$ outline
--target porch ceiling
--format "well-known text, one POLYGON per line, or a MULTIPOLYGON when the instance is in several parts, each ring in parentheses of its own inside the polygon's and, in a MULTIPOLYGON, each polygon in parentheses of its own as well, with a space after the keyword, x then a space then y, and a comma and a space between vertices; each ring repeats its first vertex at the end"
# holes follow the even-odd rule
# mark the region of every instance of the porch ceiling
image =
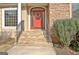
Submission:
POLYGON ((31 6, 48 6, 48 3, 23 3, 22 6, 26 6, 24 5, 31 6))
POLYGON ((19 5, 16 3, 0 3, 0 8, 4 8, 11 7, 17 7, 19 5))

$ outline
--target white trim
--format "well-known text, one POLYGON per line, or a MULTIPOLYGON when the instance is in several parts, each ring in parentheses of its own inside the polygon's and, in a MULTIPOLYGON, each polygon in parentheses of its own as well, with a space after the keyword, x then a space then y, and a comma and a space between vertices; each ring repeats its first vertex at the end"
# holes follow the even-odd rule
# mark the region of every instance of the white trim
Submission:
POLYGON ((72 3, 70 3, 70 18, 72 18, 72 3))
POLYGON ((29 9, 28 19, 29 17, 28 22, 28 26, 29 24, 28 28, 30 31, 31 26, 30 28, 30 20, 31 22, 30 17, 30 10, 32 9, 29 9))
POLYGON ((21 3, 18 3, 18 25, 21 21, 21 3))
POLYGON ((5 20, 4 22, 5 18, 4 11, 7 10, 17 10, 17 8, 2 8, 2 28, 5 29, 16 29, 16 26, 5 26, 5 20))
MULTIPOLYGON (((47 20, 46 15, 47 11, 46 13, 46 7, 40 6, 34 6, 30 8, 29 11, 29 17, 28 15, 29 19, 29 25, 28 23, 29 27, 29 30, 32 30, 30 26, 31 26, 30 20, 31 22, 30 16, 31 18, 30 13, 31 15, 30 11, 31 9, 37 7, 41 7, 45 9, 45 26, 44 24, 45 28, 45 31, 47 29, 46 24, 46 18, 47 20)), ((34 30, 34 29, 33 28, 33 30, 34 30)))

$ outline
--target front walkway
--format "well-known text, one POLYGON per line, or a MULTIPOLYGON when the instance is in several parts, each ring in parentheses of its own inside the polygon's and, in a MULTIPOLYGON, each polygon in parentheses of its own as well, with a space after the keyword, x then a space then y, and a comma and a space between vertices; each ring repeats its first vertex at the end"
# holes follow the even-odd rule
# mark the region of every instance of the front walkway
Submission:
POLYGON ((26 46, 22 45, 24 46, 20 45, 17 45, 15 46, 9 50, 7 51, 9 55, 55 55, 56 54, 53 47, 43 47, 31 46, 26 46))
POLYGON ((27 31, 26 33, 26 31, 22 33, 17 44, 12 48, 7 51, 9 55, 55 55, 56 54, 54 50, 53 45, 51 42, 49 44, 47 41, 46 31, 39 30, 36 30, 32 31, 27 31))

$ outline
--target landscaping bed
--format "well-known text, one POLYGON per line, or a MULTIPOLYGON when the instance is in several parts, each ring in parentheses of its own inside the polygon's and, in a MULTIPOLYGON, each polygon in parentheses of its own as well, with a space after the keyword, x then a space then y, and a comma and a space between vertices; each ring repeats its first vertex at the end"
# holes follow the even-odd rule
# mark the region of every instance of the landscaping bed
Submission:
POLYGON ((66 46, 62 47, 58 47, 55 45, 54 44, 54 48, 56 52, 56 55, 79 55, 79 52, 77 52, 73 50, 66 46))
POLYGON ((6 32, 1 32, 0 39, 0 52, 2 52, 0 53, 5 52, 12 47, 13 47, 15 40, 14 38, 11 38, 11 34, 10 34, 6 32))
MULTIPOLYGON (((79 42, 78 44, 79 40, 79 32, 78 34, 79 30, 79 19, 75 18, 71 19, 67 19, 54 21, 54 23, 52 27, 51 32, 50 31, 51 35, 50 33, 52 40, 53 44, 57 44, 62 47, 67 47, 67 50, 66 48, 67 52, 69 52, 71 54, 77 54, 79 50, 79 42), (77 34, 77 35, 76 36, 76 34, 77 34)), ((61 50, 63 51, 62 48, 61 50)))
POLYGON ((9 40, 3 43, 0 43, 0 52, 5 52, 9 49, 14 46, 14 44, 15 40, 12 38, 9 39, 9 40))

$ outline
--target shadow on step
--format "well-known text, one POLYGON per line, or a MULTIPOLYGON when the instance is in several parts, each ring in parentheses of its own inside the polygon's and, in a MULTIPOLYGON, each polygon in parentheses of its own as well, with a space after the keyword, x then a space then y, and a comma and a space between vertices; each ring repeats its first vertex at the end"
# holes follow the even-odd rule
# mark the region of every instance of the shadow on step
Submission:
POLYGON ((50 43, 51 43, 51 39, 50 41, 48 30, 44 30, 46 31, 43 31, 43 34, 46 39, 47 42, 50 43))

